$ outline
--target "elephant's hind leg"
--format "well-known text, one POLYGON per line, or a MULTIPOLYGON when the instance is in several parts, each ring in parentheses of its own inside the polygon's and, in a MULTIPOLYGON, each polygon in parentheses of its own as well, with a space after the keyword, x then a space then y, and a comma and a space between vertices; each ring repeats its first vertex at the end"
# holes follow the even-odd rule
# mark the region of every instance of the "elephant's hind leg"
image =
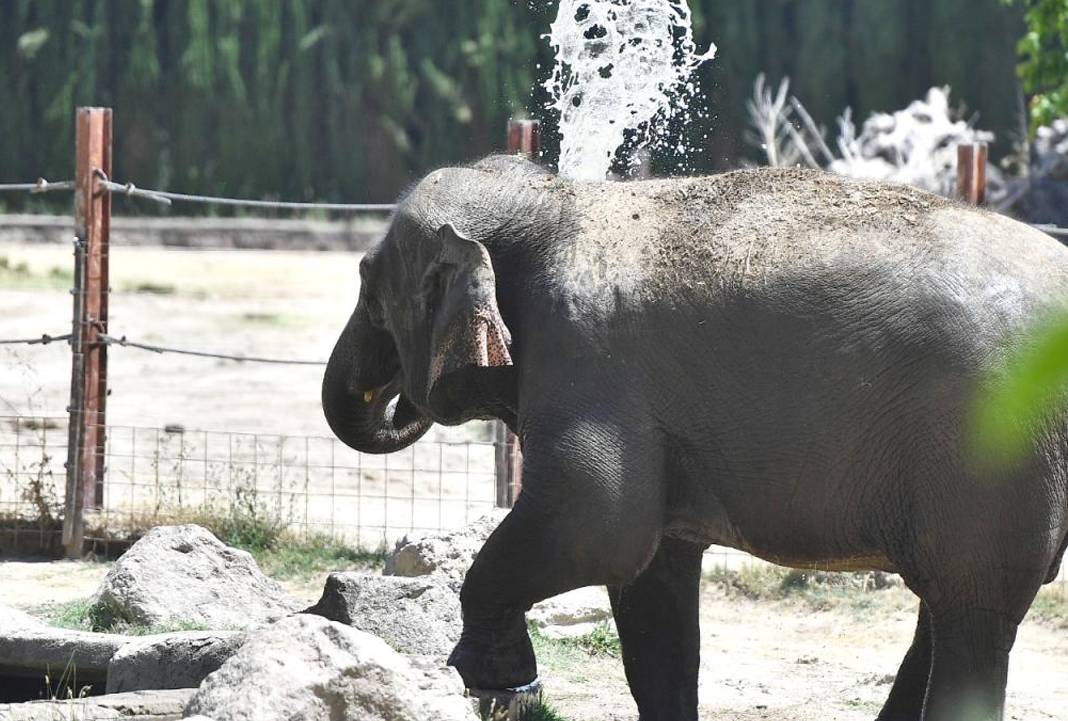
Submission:
POLYGON ((931 677, 923 717, 924 721, 1002 721, 1009 656, 1017 631, 1017 622, 1001 612, 977 608, 961 610, 932 608, 933 656, 931 677))
POLYGON ((641 721, 695 721, 697 717, 700 643, 699 624, 699 593, 702 547, 691 543, 665 538, 649 566, 629 585, 609 588, 613 611, 621 641, 624 665, 629 685, 638 707, 641 721))
POLYGON ((920 721, 921 717, 931 669, 932 648, 930 611, 921 601, 917 626, 913 641, 899 669, 889 696, 876 721, 920 721))

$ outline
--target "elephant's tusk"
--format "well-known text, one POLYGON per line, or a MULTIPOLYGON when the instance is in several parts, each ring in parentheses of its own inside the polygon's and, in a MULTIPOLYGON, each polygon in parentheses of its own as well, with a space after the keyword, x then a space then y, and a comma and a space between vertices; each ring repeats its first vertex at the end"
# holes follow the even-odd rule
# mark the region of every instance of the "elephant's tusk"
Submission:
POLYGON ((371 403, 374 397, 374 390, 369 390, 364 392, 363 399, 365 403, 371 403))

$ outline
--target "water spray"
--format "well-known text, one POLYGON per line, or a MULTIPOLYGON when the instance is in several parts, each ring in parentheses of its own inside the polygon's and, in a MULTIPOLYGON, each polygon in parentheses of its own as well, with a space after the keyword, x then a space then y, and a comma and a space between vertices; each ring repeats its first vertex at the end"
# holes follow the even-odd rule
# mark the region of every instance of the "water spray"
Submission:
POLYGON ((636 148, 650 143, 663 133, 668 121, 689 107, 689 100, 697 94, 692 75, 699 66, 715 57, 715 45, 699 54, 693 39, 691 15, 685 0, 560 0, 558 14, 547 37, 556 54, 555 72, 545 85, 553 101, 548 104, 560 114, 559 130, 561 137, 559 175, 578 181, 605 181, 616 153, 626 140, 628 132, 640 134, 636 148))

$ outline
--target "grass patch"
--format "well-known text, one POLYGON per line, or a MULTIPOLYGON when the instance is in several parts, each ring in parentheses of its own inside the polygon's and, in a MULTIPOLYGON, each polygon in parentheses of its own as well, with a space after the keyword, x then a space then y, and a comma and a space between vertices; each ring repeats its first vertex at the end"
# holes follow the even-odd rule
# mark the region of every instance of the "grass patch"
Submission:
POLYGON ((535 651, 539 658, 543 655, 568 662, 572 662, 587 657, 619 658, 622 652, 618 635, 608 622, 601 622, 591 632, 583 635, 556 639, 544 636, 536 625, 529 624, 528 629, 535 651))
POLYGON ((88 598, 69 602, 42 606, 31 610, 31 614, 51 626, 73 630, 99 632, 133 636, 139 636, 184 631, 212 630, 201 624, 176 620, 149 626, 134 624, 121 620, 114 620, 111 616, 94 607, 88 598))
POLYGON ((755 564, 736 569, 716 568, 704 576, 707 581, 721 585, 728 595, 756 601, 793 602, 802 604, 813 610, 821 611, 839 608, 855 611, 865 611, 891 603, 900 603, 899 594, 883 594, 878 592, 889 590, 900 590, 904 587, 895 576, 880 572, 845 573, 790 569, 771 565, 755 564))
POLYGON ((563 716, 549 703, 543 697, 529 712, 525 717, 525 721, 570 721, 563 716))
POLYGON ((225 544, 249 552, 266 575, 281 580, 305 580, 334 571, 373 570, 383 567, 388 550, 384 545, 374 550, 370 550, 352 546, 332 536, 324 534, 304 535, 293 533, 289 528, 289 522, 266 510, 253 498, 245 498, 239 488, 237 500, 228 510, 204 508, 163 516, 149 516, 132 520, 129 526, 119 529, 113 526, 95 534, 123 540, 121 545, 127 546, 137 540, 153 527, 163 525, 195 524, 207 529, 225 544))
POLYGON ((59 267, 53 267, 45 274, 38 274, 33 271, 27 262, 21 261, 16 263, 6 256, 0 256, 0 285, 7 287, 21 289, 48 289, 69 288, 73 280, 73 275, 71 270, 59 267))
POLYGON ((1034 601, 1028 614, 1029 618, 1056 628, 1068 630, 1068 595, 1054 588, 1042 588, 1034 601))
POLYGON ((167 283, 160 283, 148 281, 126 283, 123 288, 125 292, 165 296, 177 294, 177 289, 175 285, 167 283))
POLYGON ((250 552, 266 575, 282 579, 303 579, 334 571, 380 568, 384 563, 387 551, 384 547, 371 551, 351 546, 329 535, 320 534, 301 536, 290 532, 286 521, 257 510, 256 505, 239 503, 228 513, 202 512, 184 520, 207 528, 226 544, 250 552))
POLYGON ((230 322, 237 327, 245 327, 252 325, 267 328, 302 328, 308 326, 308 318, 297 314, 263 311, 247 311, 234 316, 230 322))
POLYGON ((271 577, 285 579, 304 579, 336 571, 379 569, 384 565, 386 549, 369 551, 351 547, 329 536, 313 536, 306 538, 295 538, 268 548, 258 549, 249 549, 264 573, 271 577))

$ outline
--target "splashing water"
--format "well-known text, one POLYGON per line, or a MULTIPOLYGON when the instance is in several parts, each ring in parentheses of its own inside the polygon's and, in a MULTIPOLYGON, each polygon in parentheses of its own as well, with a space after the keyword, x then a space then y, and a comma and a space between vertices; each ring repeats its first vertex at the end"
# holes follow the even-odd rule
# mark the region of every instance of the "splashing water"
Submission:
POLYGON ((628 131, 639 132, 638 148, 661 134, 668 121, 685 110, 697 91, 691 76, 699 65, 714 58, 717 49, 713 44, 706 53, 698 54, 693 40, 690 11, 685 0, 560 0, 558 13, 548 38, 556 56, 555 71, 545 85, 552 99, 550 106, 560 113, 561 146, 559 164, 560 175, 574 180, 597 181, 606 179, 615 154, 627 138, 628 131))

